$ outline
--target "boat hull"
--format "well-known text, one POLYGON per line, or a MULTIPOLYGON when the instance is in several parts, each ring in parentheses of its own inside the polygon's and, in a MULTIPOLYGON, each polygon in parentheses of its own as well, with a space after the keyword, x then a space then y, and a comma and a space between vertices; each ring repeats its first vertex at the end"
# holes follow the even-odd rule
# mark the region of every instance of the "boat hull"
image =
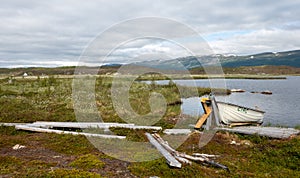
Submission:
POLYGON ((219 108, 220 119, 222 123, 229 125, 238 123, 241 124, 245 123, 246 124, 262 124, 263 122, 264 112, 259 110, 249 108, 229 103, 221 102, 217 102, 218 110, 219 108))

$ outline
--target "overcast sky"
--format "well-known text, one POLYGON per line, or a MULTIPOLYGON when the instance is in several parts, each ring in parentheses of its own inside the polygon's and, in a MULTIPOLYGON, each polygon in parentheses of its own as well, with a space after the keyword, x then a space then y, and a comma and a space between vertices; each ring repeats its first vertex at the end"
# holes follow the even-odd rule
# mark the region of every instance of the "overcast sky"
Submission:
MULTIPOLYGON (((121 0, 54 0, 50 1, 28 0, 10 0, 1 2, 0 11, 0 67, 54 66, 71 65, 77 65, 78 58, 95 37, 114 25, 129 19, 152 16, 171 19, 187 25, 195 30, 204 38, 215 53, 237 54, 242 55, 270 51, 282 51, 300 49, 300 0, 255 0, 225 1, 221 0, 201 1, 157 1, 141 0, 137 1, 121 0)), ((137 41, 126 44, 116 53, 120 58, 141 50, 148 53, 155 52, 166 52, 174 54, 170 57, 179 57, 187 54, 183 52, 179 54, 179 50, 173 45, 167 45, 166 42, 154 40, 148 43, 137 41)), ((130 32, 120 31, 109 38, 113 39, 130 32)), ((109 39, 103 43, 109 43, 109 39)), ((191 35, 186 38, 190 40, 191 35)), ((172 28, 167 29, 171 32, 172 28)))

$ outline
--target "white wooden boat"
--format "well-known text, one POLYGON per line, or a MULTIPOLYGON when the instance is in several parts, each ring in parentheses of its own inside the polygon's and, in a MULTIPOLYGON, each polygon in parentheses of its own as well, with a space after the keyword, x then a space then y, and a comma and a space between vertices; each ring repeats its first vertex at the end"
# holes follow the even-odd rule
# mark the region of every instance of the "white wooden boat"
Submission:
POLYGON ((219 111, 220 121, 225 124, 228 125, 238 125, 253 124, 257 124, 259 125, 263 123, 264 111, 262 111, 255 109, 250 108, 228 103, 217 101, 217 106, 219 111))
POLYGON ((209 98, 203 98, 202 97, 201 102, 204 112, 204 114, 200 117, 195 125, 194 129, 199 129, 206 123, 207 128, 206 129, 208 130, 211 124, 214 123, 217 125, 223 124, 231 126, 246 125, 253 124, 260 125, 263 123, 264 111, 260 111, 260 110, 241 106, 234 104, 218 101, 216 101, 213 95, 210 95, 209 98))

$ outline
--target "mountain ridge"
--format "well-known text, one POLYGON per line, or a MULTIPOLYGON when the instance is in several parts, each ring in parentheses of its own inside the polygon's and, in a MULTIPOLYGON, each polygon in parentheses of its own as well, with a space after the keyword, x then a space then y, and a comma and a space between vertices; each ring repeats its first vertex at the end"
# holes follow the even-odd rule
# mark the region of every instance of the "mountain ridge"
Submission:
POLYGON ((265 66, 263 65, 281 66, 300 67, 300 50, 291 50, 293 51, 273 52, 265 52, 256 54, 248 55, 237 55, 217 54, 205 56, 196 56, 198 57, 193 56, 181 57, 169 60, 161 60, 145 61, 138 63, 134 64, 139 65, 150 67, 162 69, 179 69, 177 70, 186 69, 191 69, 205 66, 216 65, 222 65, 222 67, 232 67, 255 66, 265 66))

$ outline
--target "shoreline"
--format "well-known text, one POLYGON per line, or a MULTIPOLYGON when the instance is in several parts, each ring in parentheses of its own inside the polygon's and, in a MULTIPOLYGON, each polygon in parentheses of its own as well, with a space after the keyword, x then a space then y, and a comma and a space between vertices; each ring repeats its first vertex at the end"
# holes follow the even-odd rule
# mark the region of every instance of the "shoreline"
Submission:
MULTIPOLYGON (((209 76, 205 75, 199 75, 183 76, 179 76, 175 75, 171 78, 174 80, 183 80, 200 79, 198 80, 204 79, 202 80, 209 79, 240 79, 259 80, 283 80, 287 79, 288 76, 294 76, 292 75, 279 76, 271 75, 264 76, 258 75, 253 75, 235 74, 226 74, 224 75, 213 75, 209 76)), ((169 78, 162 76, 142 76, 137 79, 137 81, 144 81, 163 80, 169 80, 169 78)))
MULTIPOLYGON (((242 79, 263 80, 274 80, 287 79, 287 77, 292 76, 300 76, 300 75, 279 75, 281 76, 273 75, 261 75, 235 74, 215 75, 209 75, 211 76, 205 75, 187 75, 183 76, 178 74, 173 74, 175 75, 171 75, 173 80, 181 80, 202 79, 242 79)), ((2 80, 7 79, 12 77, 15 79, 28 79, 28 80, 32 79, 32 80, 40 78, 47 78, 50 76, 63 79, 64 78, 69 79, 74 77, 78 75, 50 75, 42 76, 32 75, 24 77, 22 76, 12 76, 0 75, 0 79, 2 80)), ((135 80, 138 81, 144 81, 163 80, 169 80, 169 77, 165 76, 157 75, 143 75, 145 76, 140 76, 135 80)), ((97 77, 103 77, 114 78, 115 74, 112 74, 108 75, 94 75, 97 77)), ((131 75, 124 75, 124 78, 129 77, 131 77, 131 75)), ((92 77, 92 75, 88 75, 86 76, 92 77)))

